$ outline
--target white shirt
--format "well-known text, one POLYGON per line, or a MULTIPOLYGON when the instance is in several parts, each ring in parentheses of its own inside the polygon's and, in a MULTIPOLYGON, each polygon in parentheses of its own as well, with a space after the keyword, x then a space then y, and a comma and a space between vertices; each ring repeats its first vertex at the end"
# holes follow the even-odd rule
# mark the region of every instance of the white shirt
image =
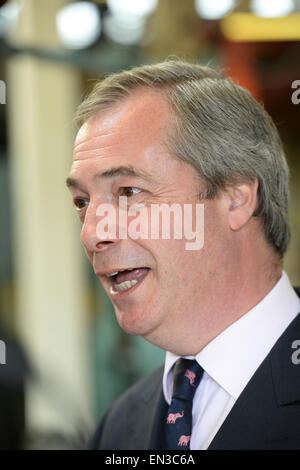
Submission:
MULTIPOLYGON (((223 331, 195 356, 184 356, 197 360, 204 370, 204 374, 195 394, 193 404, 193 425, 190 444, 192 450, 207 449, 219 429, 241 393, 253 375, 284 331, 300 311, 300 300, 293 288, 284 270, 281 278, 269 293, 253 308, 223 331)), ((166 356, 163 380, 163 390, 166 402, 170 404, 172 393, 173 366, 179 357, 167 351, 166 356)))

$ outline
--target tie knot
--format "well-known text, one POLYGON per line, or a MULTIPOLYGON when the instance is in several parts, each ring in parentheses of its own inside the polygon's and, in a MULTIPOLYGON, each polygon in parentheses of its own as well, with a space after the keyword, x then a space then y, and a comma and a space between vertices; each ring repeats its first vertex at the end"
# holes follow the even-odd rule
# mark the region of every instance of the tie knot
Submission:
POLYGON ((185 359, 181 358, 176 362, 174 370, 173 383, 173 392, 172 397, 189 401, 192 401, 197 387, 199 384, 203 374, 203 370, 201 366, 194 360, 185 359))

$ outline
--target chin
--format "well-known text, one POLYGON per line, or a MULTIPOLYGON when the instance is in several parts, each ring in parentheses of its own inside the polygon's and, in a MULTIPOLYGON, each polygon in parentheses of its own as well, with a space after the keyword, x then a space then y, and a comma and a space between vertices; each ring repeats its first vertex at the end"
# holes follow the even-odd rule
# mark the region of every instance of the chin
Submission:
POLYGON ((115 307, 115 312, 117 320, 121 328, 127 333, 132 335, 145 336, 151 333, 152 330, 155 329, 155 319, 153 316, 153 312, 151 317, 146 311, 130 310, 122 311, 116 308, 115 307))

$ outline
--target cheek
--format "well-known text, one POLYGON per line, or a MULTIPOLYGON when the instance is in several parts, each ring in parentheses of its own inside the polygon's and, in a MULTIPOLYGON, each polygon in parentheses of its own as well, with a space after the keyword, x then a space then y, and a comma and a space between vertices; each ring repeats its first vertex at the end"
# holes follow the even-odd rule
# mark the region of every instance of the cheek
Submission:
POLYGON ((185 249, 185 240, 166 240, 160 242, 158 254, 158 272, 162 287, 168 289, 173 288, 178 294, 184 286, 188 286, 191 280, 196 267, 198 263, 199 254, 185 249))
POLYGON ((88 259, 89 260, 92 265, 93 263, 93 253, 90 251, 84 246, 84 250, 88 259))

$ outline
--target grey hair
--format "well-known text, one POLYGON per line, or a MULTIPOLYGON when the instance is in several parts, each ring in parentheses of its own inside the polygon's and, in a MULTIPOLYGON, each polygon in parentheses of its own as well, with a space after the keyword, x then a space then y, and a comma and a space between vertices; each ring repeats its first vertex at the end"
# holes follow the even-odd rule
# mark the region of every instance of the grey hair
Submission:
POLYGON ((175 123, 171 138, 168 143, 175 156, 195 168, 206 189, 203 198, 211 199, 215 197, 220 189, 242 182, 258 180, 258 203, 254 216, 260 217, 266 239, 282 258, 289 243, 290 233, 288 224, 289 172, 282 144, 277 130, 271 118, 260 103, 256 101, 249 91, 211 68, 178 60, 170 60, 161 63, 137 67, 108 76, 104 80, 98 81, 89 95, 79 106, 74 119, 79 126, 100 111, 108 109, 141 87, 149 87, 162 92, 174 110, 175 123))

